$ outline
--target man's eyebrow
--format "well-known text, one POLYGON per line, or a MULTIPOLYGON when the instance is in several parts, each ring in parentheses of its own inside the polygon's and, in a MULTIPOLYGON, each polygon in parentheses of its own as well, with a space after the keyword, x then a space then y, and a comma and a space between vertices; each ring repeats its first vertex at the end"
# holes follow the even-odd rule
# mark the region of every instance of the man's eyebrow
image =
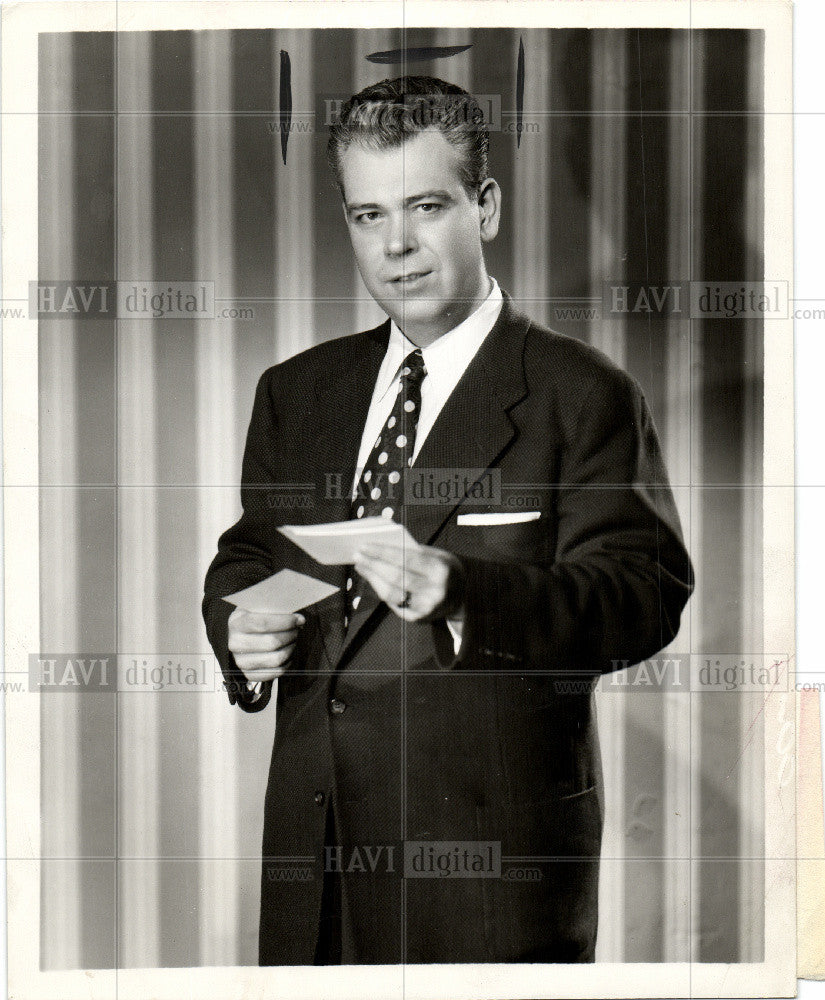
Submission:
MULTIPOLYGON (((447 191, 443 189, 436 189, 414 194, 409 196, 404 199, 404 204, 407 206, 423 200, 436 198, 445 201, 454 201, 453 196, 447 191)), ((369 211, 382 210, 382 206, 376 202, 358 203, 345 203, 346 212, 351 213, 357 211, 369 211)))
POLYGON ((345 208, 348 213, 361 210, 380 210, 381 206, 376 203, 363 203, 353 204, 345 202, 345 208))
POLYGON ((422 200, 434 198, 451 201, 453 197, 448 191, 441 189, 427 191, 410 196, 404 199, 404 203, 408 205, 422 200))

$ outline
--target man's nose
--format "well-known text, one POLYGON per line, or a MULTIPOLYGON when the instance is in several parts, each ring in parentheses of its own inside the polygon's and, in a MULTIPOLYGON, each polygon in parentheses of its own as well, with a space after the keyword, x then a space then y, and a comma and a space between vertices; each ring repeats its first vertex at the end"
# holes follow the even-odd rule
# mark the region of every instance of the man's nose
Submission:
POLYGON ((389 256, 402 256, 416 249, 417 243, 414 225, 406 215, 400 213, 396 215, 389 215, 388 224, 385 231, 385 253, 389 256))

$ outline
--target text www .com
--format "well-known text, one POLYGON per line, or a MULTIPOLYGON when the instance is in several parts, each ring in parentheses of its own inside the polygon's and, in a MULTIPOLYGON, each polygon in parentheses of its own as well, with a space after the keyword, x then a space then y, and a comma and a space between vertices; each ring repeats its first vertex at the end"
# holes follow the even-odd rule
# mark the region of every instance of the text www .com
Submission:
POLYGON ((311 508, 313 505, 313 496, 306 494, 271 493, 267 495, 267 504, 270 509, 300 509, 311 508))
POLYGON ((293 120, 287 124, 286 122, 272 121, 267 122, 267 127, 270 134, 279 134, 285 132, 310 133, 314 131, 314 125, 312 121, 298 120, 293 120))
POLYGON ((285 882, 290 883, 299 882, 308 882, 313 880, 314 876, 314 872, 311 867, 281 868, 267 867, 267 877, 269 882, 285 882))

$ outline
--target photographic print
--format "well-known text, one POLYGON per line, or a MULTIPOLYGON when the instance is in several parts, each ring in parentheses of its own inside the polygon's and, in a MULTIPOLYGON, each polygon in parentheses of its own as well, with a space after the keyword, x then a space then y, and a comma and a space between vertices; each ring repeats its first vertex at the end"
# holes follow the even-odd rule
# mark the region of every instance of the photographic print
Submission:
POLYGON ((21 5, 4 11, 4 297, 19 310, 4 326, 6 642, 7 777, 10 980, 13 996, 171 996, 499 997, 792 995, 796 978, 796 897, 790 30, 786 4, 346 3, 21 5))

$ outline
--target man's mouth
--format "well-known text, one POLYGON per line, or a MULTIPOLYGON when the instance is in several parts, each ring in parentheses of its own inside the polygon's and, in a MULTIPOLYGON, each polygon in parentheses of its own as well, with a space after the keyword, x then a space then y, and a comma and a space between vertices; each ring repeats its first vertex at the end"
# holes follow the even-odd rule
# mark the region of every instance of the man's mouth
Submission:
POLYGON ((431 272, 427 271, 416 271, 400 275, 390 279, 390 284, 401 285, 409 285, 418 281, 427 276, 431 272))

